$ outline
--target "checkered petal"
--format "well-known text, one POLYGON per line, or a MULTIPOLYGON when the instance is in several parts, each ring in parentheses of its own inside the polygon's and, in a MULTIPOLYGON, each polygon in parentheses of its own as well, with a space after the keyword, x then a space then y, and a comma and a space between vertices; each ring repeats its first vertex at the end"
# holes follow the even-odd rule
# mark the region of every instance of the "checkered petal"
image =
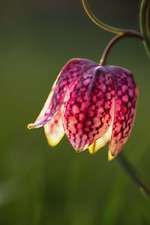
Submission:
MULTIPOLYGON (((77 151, 82 151, 88 148, 88 146, 95 142, 98 139, 104 135, 109 128, 111 124, 113 118, 112 116, 114 112, 114 107, 113 109, 114 101, 114 90, 112 77, 110 73, 103 67, 98 65, 86 70, 83 75, 78 82, 74 87, 65 105, 65 110, 63 120, 64 118, 64 128, 69 140, 73 146, 77 151)), ((92 151, 95 151, 94 147, 92 151)))
POLYGON ((112 135, 111 141, 109 147, 109 158, 111 159, 118 155, 118 153, 122 150, 123 146, 127 141, 130 135, 133 126, 136 110, 136 103, 138 94, 138 90, 133 77, 132 73, 126 69, 119 67, 113 66, 109 66, 110 71, 113 73, 113 77, 115 89, 115 109, 113 126, 112 135))
POLYGON ((65 97, 69 94, 73 86, 76 84, 86 68, 89 68, 95 64, 93 61, 87 59, 83 59, 75 58, 77 59, 72 59, 63 67, 58 76, 53 86, 44 106, 41 112, 37 118, 34 123, 29 124, 28 127, 30 129, 34 128, 38 128, 44 126, 47 122, 51 120, 55 114, 59 111, 64 102, 65 97))

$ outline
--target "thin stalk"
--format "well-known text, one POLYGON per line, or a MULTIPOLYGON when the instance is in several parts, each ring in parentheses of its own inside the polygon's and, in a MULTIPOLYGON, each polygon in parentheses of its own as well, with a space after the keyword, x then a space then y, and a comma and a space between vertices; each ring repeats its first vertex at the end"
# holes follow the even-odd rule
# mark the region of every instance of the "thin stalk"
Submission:
POLYGON ((130 31, 123 33, 119 35, 118 34, 113 37, 107 45, 102 54, 102 56, 100 60, 100 65, 105 65, 107 63, 107 59, 112 50, 113 47, 118 41, 123 39, 124 38, 129 37, 133 38, 137 38, 143 41, 143 37, 142 36, 139 32, 133 31, 130 31))
POLYGON ((105 23, 101 20, 96 17, 92 11, 88 2, 88 0, 81 0, 83 8, 84 8, 84 10, 89 18, 94 24, 100 28, 105 30, 106 31, 116 34, 120 35, 126 32, 135 32, 132 30, 128 29, 124 29, 112 26, 105 23))
MULTIPOLYGON (((92 11, 88 2, 88 0, 81 0, 84 10, 89 18, 95 25, 104 30, 115 34, 121 37, 134 36, 129 34, 138 33, 135 30, 118 28, 107 24, 102 21, 103 20, 98 19, 92 11), (128 35, 125 35, 126 34, 128 35)), ((149 30, 150 23, 149 14, 150 4, 150 0, 142 0, 141 3, 140 7, 139 18, 140 32, 142 37, 144 37, 144 43, 143 41, 146 50, 149 56, 150 56, 150 28, 149 30)), ((120 39, 119 37, 118 39, 120 39)))
POLYGON ((119 163, 120 163, 121 166, 132 180, 139 189, 143 192, 145 196, 149 198, 150 196, 150 190, 145 184, 142 180, 141 178, 134 167, 131 164, 125 157, 123 154, 120 154, 117 158, 119 163))

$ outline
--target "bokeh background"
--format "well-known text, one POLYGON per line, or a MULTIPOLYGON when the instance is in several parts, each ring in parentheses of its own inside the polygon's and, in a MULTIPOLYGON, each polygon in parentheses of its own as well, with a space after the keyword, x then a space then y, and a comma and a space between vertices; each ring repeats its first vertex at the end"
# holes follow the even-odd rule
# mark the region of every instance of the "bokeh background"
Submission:
MULTIPOLYGON (((0 225, 71 225, 146 225, 150 224, 150 204, 119 166, 117 159, 112 162, 107 162, 107 147, 92 156, 85 152, 77 155, 65 137, 58 147, 52 149, 48 146, 44 136, 43 129, 29 131, 25 128, 28 122, 32 122, 40 111, 49 92, 52 84, 62 66, 72 57, 81 57, 90 58, 98 62, 103 49, 113 35, 99 29, 89 21, 82 9, 80 0, 0 0, 0 103, 1 107, 0 156, 0 225)), ((135 39, 126 39, 117 44, 109 58, 109 63, 123 66, 133 71, 137 82, 140 88, 140 95, 135 126, 131 137, 125 148, 125 154, 135 166, 145 180, 150 186, 150 178, 149 174, 150 168, 149 160, 150 156, 150 77, 150 62, 140 41, 135 39)), ((133 28, 138 29, 138 13, 140 1, 136 0, 112 0, 106 1, 90 0, 90 4, 98 17, 111 24, 126 28, 133 28)))

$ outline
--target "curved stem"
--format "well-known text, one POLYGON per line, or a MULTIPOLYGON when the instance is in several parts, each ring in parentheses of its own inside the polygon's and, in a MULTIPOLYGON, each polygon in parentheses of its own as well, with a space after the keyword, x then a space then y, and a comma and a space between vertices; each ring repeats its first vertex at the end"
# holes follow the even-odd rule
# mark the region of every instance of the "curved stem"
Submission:
POLYGON ((117 158, 119 163, 120 163, 121 166, 126 172, 130 177, 132 180, 136 185, 145 195, 145 196, 150 197, 150 190, 144 183, 135 169, 125 157, 125 156, 122 155, 124 154, 120 154, 117 158))
MULTIPOLYGON (((144 45, 149 56, 150 56, 150 39, 149 20, 149 16, 150 0, 142 0, 140 8, 139 21, 140 19, 140 30, 141 34, 134 30, 128 29, 123 29, 108 25, 109 24, 106 24, 95 16, 91 9, 89 5, 88 0, 81 0, 82 2, 83 7, 86 13, 92 22, 98 26, 106 31, 114 33, 116 35, 110 42, 104 51, 103 55, 106 55, 106 58, 112 47, 117 41, 123 38, 128 36, 132 37, 136 37, 142 39, 144 39, 144 45)), ((102 56, 100 64, 105 64, 105 59, 103 60, 104 57, 102 56)))
POLYGON ((133 31, 130 31, 123 33, 119 35, 115 35, 108 44, 104 50, 102 54, 102 56, 100 60, 100 65, 105 65, 107 61, 108 56, 110 53, 114 45, 120 40, 126 37, 132 37, 137 38, 143 41, 143 37, 142 36, 139 32, 133 31))
POLYGON ((149 25, 150 27, 149 20, 149 12, 150 4, 150 0, 142 0, 141 4, 139 17, 140 25, 140 30, 144 38, 144 45, 149 56, 150 56, 150 34, 149 25))
POLYGON ((106 31, 116 34, 120 35, 125 32, 129 32, 131 31, 132 33, 132 30, 128 29, 123 29, 112 26, 109 25, 103 22, 95 16, 91 9, 89 5, 88 0, 81 0, 82 2, 83 7, 86 13, 92 22, 98 26, 99 27, 105 30, 106 31))

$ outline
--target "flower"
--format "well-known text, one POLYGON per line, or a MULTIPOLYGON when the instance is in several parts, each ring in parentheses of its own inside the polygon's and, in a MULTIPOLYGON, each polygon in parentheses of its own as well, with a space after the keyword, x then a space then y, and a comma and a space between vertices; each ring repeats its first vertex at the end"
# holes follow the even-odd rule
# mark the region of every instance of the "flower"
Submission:
POLYGON ((117 156, 121 151, 125 143, 126 143, 131 132, 135 116, 137 95, 138 95, 138 90, 132 74, 130 71, 124 68, 117 66, 106 65, 106 66, 99 65, 92 61, 87 59, 75 58, 66 63, 60 72, 56 80, 41 112, 35 121, 35 122, 28 125, 28 129, 43 127, 49 144, 53 146, 57 145, 65 134, 66 134, 70 142, 76 151, 80 152, 88 149, 90 153, 94 153, 108 143, 109 145, 108 157, 110 160, 117 156))

